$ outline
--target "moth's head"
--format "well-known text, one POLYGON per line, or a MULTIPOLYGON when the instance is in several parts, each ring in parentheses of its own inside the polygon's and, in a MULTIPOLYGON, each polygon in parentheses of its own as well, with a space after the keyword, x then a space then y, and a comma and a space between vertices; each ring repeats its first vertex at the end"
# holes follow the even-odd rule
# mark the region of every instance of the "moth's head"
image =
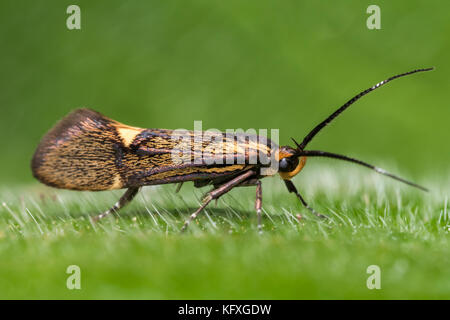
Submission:
POLYGON ((297 150, 289 146, 284 146, 279 149, 277 158, 279 167, 278 171, 280 175, 283 180, 289 180, 298 174, 303 168, 306 163, 306 156, 298 156, 297 150))

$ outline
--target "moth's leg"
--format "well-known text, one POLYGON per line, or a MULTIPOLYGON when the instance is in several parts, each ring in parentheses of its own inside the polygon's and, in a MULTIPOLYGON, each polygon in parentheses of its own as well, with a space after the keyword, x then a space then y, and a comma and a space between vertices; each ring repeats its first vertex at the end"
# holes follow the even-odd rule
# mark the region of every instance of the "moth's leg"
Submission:
POLYGON ((115 205, 108 210, 101 214, 93 218, 94 221, 98 221, 98 220, 103 218, 112 213, 118 211, 127 204, 135 197, 138 192, 140 188, 141 187, 132 187, 127 189, 127 190, 124 194, 115 205))
POLYGON ((203 200, 202 205, 192 214, 190 216, 186 221, 181 229, 182 233, 185 230, 192 220, 194 220, 199 213, 214 199, 218 198, 229 191, 234 187, 240 184, 244 181, 251 176, 256 173, 250 170, 238 176, 223 184, 217 188, 207 193, 203 200))
POLYGON ((315 215, 320 218, 327 218, 329 217, 325 215, 318 212, 308 205, 307 203, 300 194, 293 183, 289 180, 284 180, 284 181, 289 192, 291 192, 295 193, 298 198, 304 206, 306 208, 315 215))
POLYGON ((262 184, 260 180, 257 180, 256 189, 256 194, 255 207, 257 215, 258 223, 258 227, 259 233, 262 233, 261 215, 262 199, 262 184))
POLYGON ((258 225, 258 229, 259 233, 262 233, 261 213, 262 203, 262 184, 260 180, 258 179, 250 179, 241 183, 239 186, 256 186, 256 194, 255 207, 257 215, 258 225))
POLYGON ((176 188, 175 193, 178 193, 180 190, 184 182, 180 182, 180 184, 179 182, 176 188))

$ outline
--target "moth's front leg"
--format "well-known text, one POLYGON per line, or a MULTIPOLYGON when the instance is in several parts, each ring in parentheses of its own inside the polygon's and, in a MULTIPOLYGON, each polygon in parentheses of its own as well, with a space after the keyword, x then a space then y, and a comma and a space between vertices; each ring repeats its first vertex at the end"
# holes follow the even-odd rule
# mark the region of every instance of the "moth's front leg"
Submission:
POLYGON ((307 209, 312 213, 319 218, 330 218, 326 215, 318 212, 313 208, 309 206, 309 205, 304 199, 298 191, 294 184, 289 180, 284 180, 285 184, 288 189, 288 191, 294 193, 306 209, 307 209))

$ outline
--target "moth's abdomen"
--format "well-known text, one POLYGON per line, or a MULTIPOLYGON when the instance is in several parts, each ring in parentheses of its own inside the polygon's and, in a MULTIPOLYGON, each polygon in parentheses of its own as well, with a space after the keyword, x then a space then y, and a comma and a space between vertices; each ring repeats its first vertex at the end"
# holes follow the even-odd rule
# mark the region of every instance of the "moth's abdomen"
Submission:
POLYGON ((80 109, 71 113, 54 126, 42 139, 32 159, 32 171, 34 176, 43 183, 53 187, 77 190, 89 190, 96 191, 122 188, 123 184, 116 163, 117 146, 122 142, 114 126, 115 122, 94 111, 87 109, 80 109))

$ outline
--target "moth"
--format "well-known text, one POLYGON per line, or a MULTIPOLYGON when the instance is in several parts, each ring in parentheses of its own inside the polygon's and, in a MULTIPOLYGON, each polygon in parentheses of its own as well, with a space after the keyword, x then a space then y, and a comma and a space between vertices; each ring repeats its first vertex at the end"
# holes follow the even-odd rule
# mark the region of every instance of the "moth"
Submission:
POLYGON ((195 187, 212 186, 212 190, 206 193, 199 208, 188 218, 182 227, 183 231, 212 200, 217 199, 234 188, 245 186, 256 186, 255 210, 257 214, 259 231, 262 227, 261 222, 262 190, 261 179, 267 176, 278 174, 284 182, 289 192, 294 193, 304 207, 318 217, 327 217, 310 207, 294 185, 291 179, 301 171, 309 157, 324 157, 346 161, 364 166, 379 173, 425 191, 424 187, 394 175, 382 169, 357 159, 343 155, 319 150, 306 150, 308 143, 326 126, 360 98, 372 91, 395 79, 416 73, 432 70, 434 68, 423 68, 393 76, 361 92, 349 100, 311 130, 300 143, 293 139, 295 146, 278 146, 269 139, 261 136, 256 139, 242 139, 237 135, 221 135, 222 139, 211 140, 206 144, 194 140, 198 132, 192 131, 186 132, 189 142, 203 149, 222 151, 209 153, 213 161, 199 160, 194 149, 190 149, 189 161, 180 162, 174 161, 174 150, 179 147, 180 142, 173 130, 161 129, 146 129, 125 125, 90 109, 79 109, 72 112, 60 121, 43 137, 32 158, 31 167, 34 178, 51 187, 75 190, 100 191, 118 189, 128 189, 115 205, 94 219, 97 220, 119 210, 132 200, 143 186, 156 185, 193 181, 195 187), (261 175, 262 170, 267 169, 268 164, 258 160, 261 154, 275 159, 278 169, 270 174, 261 175), (244 159, 240 162, 229 164, 222 161, 223 157, 244 159))

